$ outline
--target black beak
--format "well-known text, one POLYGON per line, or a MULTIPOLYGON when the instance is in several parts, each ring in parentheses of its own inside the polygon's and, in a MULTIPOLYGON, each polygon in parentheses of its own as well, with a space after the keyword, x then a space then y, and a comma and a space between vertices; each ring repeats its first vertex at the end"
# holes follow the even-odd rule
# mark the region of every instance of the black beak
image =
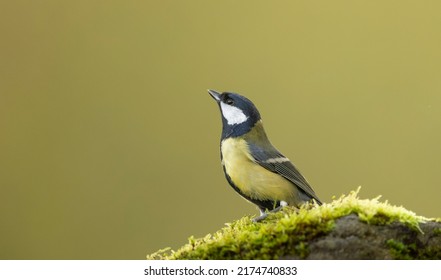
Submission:
POLYGON ((216 102, 220 102, 220 95, 222 95, 218 92, 214 90, 208 89, 208 93, 212 96, 212 98, 216 100, 216 102))

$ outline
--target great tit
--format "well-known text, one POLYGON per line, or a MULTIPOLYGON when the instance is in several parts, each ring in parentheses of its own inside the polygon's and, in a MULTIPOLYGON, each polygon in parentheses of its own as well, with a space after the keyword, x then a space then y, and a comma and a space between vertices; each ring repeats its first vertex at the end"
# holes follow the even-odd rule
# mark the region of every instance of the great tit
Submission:
POLYGON ((260 211, 260 216, 254 219, 255 222, 263 220, 267 217, 268 211, 275 212, 288 205, 297 207, 306 202, 314 200, 317 204, 321 205, 321 201, 307 181, 287 157, 281 154, 270 142, 265 132, 259 111, 251 101, 245 97, 235 93, 227 92, 220 93, 214 90, 207 90, 218 104, 222 115, 222 130, 220 147, 221 155, 221 161, 226 178, 232 188, 247 200, 255 204, 260 211))

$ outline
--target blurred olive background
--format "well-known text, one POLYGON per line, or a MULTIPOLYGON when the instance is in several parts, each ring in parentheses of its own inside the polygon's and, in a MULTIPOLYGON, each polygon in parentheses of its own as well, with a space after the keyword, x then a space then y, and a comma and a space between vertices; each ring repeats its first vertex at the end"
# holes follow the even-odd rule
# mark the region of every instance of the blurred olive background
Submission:
POLYGON ((1 1, 0 8, 0 259, 144 259, 145 255, 167 246, 174 248, 186 243, 188 235, 203 236, 242 216, 258 214, 255 207, 241 199, 228 185, 222 172, 219 158, 220 114, 215 103, 206 92, 207 88, 241 93, 253 100, 260 110, 272 142, 299 167, 325 203, 362 185, 361 197, 370 198, 381 195, 393 204, 402 205, 424 216, 440 217, 441 179, 441 1, 131 1, 17 1, 1 1))

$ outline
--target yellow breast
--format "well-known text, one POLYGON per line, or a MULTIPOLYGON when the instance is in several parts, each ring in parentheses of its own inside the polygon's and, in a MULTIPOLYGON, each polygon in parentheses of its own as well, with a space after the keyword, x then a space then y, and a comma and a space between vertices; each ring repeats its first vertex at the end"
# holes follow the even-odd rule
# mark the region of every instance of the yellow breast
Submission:
POLYGON ((236 186, 240 189, 242 193, 254 199, 265 200, 282 200, 291 205, 297 205, 299 201, 297 188, 292 183, 281 176, 264 168, 257 163, 251 155, 247 144, 245 140, 240 138, 229 138, 222 141, 221 146, 221 150, 223 159, 222 162, 227 173, 236 186))

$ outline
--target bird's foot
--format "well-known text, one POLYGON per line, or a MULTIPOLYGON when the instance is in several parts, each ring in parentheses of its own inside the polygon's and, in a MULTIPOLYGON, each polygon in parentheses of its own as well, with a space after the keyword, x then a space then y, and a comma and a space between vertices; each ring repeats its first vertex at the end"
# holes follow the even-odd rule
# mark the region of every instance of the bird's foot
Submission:
POLYGON ((288 205, 287 202, 283 201, 280 201, 280 205, 272 210, 268 212, 264 212, 266 211, 262 209, 258 209, 260 210, 260 216, 257 217, 252 220, 254 222, 259 222, 265 219, 268 215, 268 213, 274 213, 279 211, 284 207, 288 205))
POLYGON ((252 219, 252 221, 256 223, 257 222, 259 222, 265 219, 268 215, 269 214, 264 212, 262 213, 261 214, 261 215, 257 217, 252 219))
POLYGON ((280 205, 274 209, 269 212, 274 213, 279 211, 284 207, 288 205, 288 203, 284 201, 280 201, 280 205))

